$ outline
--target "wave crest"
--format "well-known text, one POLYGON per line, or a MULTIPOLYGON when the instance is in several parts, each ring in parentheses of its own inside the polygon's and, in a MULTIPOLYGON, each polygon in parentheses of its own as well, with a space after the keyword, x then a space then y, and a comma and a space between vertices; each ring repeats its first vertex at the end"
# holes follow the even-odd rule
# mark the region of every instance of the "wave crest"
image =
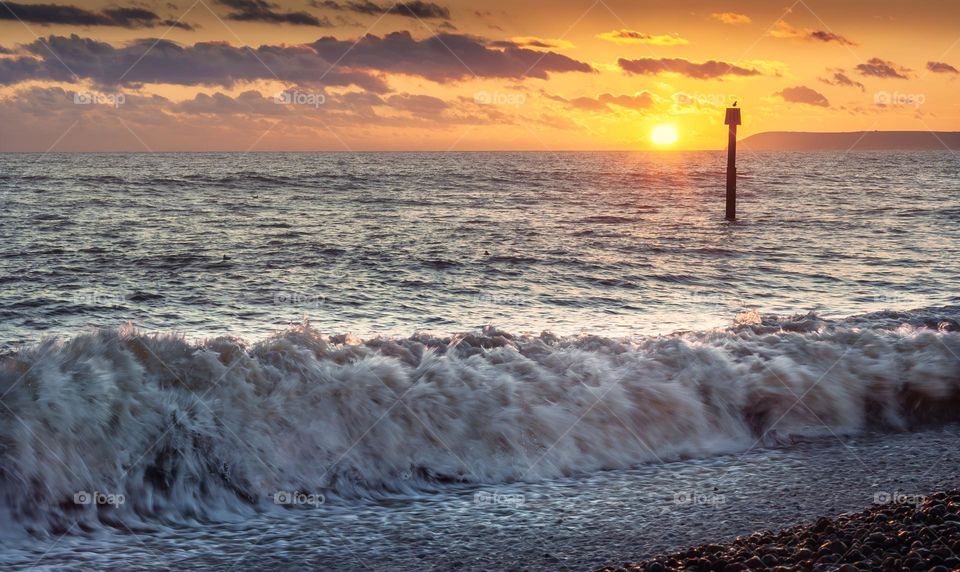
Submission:
POLYGON ((954 420, 960 404, 960 345, 955 308, 935 308, 906 313, 882 313, 832 322, 812 315, 783 319, 753 315, 731 329, 635 339, 514 335, 495 329, 444 337, 427 334, 362 341, 349 335, 325 336, 305 325, 250 345, 236 338, 217 338, 194 344, 177 335, 145 334, 130 327, 99 331, 64 340, 49 339, 6 358, 0 366, 0 455, 0 487, 10 519, 35 532, 56 531, 73 522, 215 519, 265 508, 276 491, 319 491, 341 498, 412 492, 453 481, 492 483, 552 478, 657 461, 742 451, 756 445, 788 444, 792 439, 855 433, 872 428, 903 430, 921 422, 954 420), (72 503, 78 490, 123 493, 124 505, 109 507, 72 503))

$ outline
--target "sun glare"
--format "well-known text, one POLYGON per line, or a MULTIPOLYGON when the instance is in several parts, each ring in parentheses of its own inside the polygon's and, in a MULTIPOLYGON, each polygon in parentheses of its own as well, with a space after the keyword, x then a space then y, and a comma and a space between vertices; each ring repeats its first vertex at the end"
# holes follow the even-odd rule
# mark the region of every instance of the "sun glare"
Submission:
POLYGON ((678 134, 676 128, 672 125, 659 125, 654 128, 651 133, 651 140, 653 144, 660 146, 671 145, 677 142, 678 138, 678 134))

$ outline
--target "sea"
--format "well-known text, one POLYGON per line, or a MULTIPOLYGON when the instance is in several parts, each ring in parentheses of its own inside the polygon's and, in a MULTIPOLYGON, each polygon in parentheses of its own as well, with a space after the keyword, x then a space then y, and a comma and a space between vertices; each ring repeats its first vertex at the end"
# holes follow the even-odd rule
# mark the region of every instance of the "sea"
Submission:
POLYGON ((715 152, 0 154, 0 566, 7 569, 234 570, 570 570, 591 569, 888 502, 910 502, 956 483, 960 382, 960 160, 956 152, 741 153, 737 220, 724 220, 725 154, 715 152))

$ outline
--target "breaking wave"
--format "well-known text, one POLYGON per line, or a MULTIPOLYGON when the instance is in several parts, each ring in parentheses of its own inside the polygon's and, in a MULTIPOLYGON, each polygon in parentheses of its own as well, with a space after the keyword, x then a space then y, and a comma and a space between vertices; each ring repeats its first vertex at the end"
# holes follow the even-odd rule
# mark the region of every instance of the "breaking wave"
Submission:
POLYGON ((141 333, 131 327, 98 331, 64 340, 50 339, 6 357, 0 365, 0 489, 3 517, 15 528, 43 534, 64 530, 78 519, 82 527, 116 523, 206 521, 268 508, 278 490, 320 493, 339 499, 411 493, 455 482, 497 483, 555 478, 666 460, 744 451, 754 446, 788 445, 792 440, 875 429, 905 430, 922 423, 952 421, 960 412, 960 338, 957 306, 904 312, 886 312, 833 321, 813 315, 779 318, 748 314, 730 329, 634 339, 513 335, 494 329, 445 337, 426 334, 361 341, 348 335, 325 336, 305 325, 251 345, 234 338, 217 338, 194 344, 177 335, 141 333), (122 494, 126 502, 117 506, 75 503, 79 491, 122 494))

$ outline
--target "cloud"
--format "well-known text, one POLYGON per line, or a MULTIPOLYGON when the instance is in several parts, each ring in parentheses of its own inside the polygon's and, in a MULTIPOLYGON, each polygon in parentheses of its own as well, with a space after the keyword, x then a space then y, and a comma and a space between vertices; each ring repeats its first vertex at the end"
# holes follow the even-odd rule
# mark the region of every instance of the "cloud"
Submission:
POLYGON ((700 63, 693 62, 678 58, 647 58, 632 60, 622 58, 618 60, 620 67, 629 74, 646 75, 654 75, 664 73, 674 73, 697 79, 708 79, 721 78, 727 76, 742 76, 746 77, 763 75, 758 69, 751 69, 724 62, 712 60, 700 63))
POLYGON ((843 36, 829 31, 805 29, 799 29, 794 27, 783 20, 779 20, 769 32, 770 36, 778 38, 793 38, 816 42, 833 43, 849 46, 856 46, 856 43, 843 36))
POLYGON ((822 107, 829 107, 829 101, 824 95, 806 86, 799 86, 795 87, 790 87, 774 94, 781 97, 784 101, 792 103, 798 103, 822 107))
POLYGON ((833 75, 829 78, 820 78, 820 81, 829 85, 845 87, 854 87, 858 88, 862 91, 865 91, 865 86, 861 83, 851 79, 844 70, 833 70, 833 75))
POLYGON ((45 4, 22 4, 14 2, 4 2, 0 14, 0 20, 17 20, 44 25, 109 26, 133 29, 169 26, 192 31, 192 26, 184 22, 162 18, 154 12, 142 8, 128 7, 107 8, 100 12, 96 12, 69 5, 45 4))
POLYGON ((451 16, 448 8, 434 3, 420 0, 414 0, 399 2, 384 6, 379 5, 369 0, 349 0, 343 3, 332 0, 312 0, 311 5, 320 8, 325 8, 342 11, 348 11, 368 15, 378 15, 389 14, 422 19, 440 19, 449 20, 451 16))
POLYGON ((321 56, 330 61, 337 61, 345 68, 372 70, 417 76, 439 82, 473 77, 532 78, 547 79, 550 73, 574 72, 589 73, 596 71, 588 64, 553 52, 543 52, 517 47, 499 49, 474 36, 444 33, 420 40, 414 39, 408 31, 398 31, 381 37, 369 34, 355 41, 339 40, 333 37, 325 37, 309 45, 321 56))
POLYGON ((244 91, 235 97, 218 92, 211 95, 200 93, 195 95, 193 99, 183 101, 169 106, 168 111, 175 113, 181 113, 199 115, 287 115, 291 113, 291 106, 277 104, 275 99, 264 97, 259 91, 244 91))
POLYGON ((749 16, 732 12, 724 12, 720 13, 714 13, 710 16, 726 24, 731 25, 742 25, 751 23, 753 21, 749 16))
POLYGON ((862 75, 883 78, 908 79, 907 73, 911 71, 910 69, 900 66, 891 61, 886 61, 880 58, 870 58, 866 63, 857 65, 856 68, 862 75))
POLYGON ((419 117, 436 118, 443 114, 443 112, 449 108, 449 104, 443 100, 429 95, 401 94, 396 94, 387 98, 386 102, 395 109, 401 110, 419 117))
POLYGON ((656 101, 654 95, 645 91, 634 95, 613 95, 609 93, 602 94, 594 98, 590 97, 582 97, 570 99, 565 99, 558 96, 550 96, 550 98, 567 103, 570 107, 579 109, 597 111, 604 111, 608 112, 613 111, 612 106, 619 107, 636 111, 640 111, 652 108, 656 101))
POLYGON ((960 70, 953 66, 949 64, 940 62, 935 62, 931 61, 927 63, 926 68, 931 72, 935 73, 939 73, 960 74, 960 70))
POLYGON ((448 9, 431 2, 426 2, 419 0, 397 3, 391 7, 389 13, 394 14, 426 19, 450 19, 450 13, 448 9))
MULTIPOLYGON (((159 96, 127 93, 121 105, 96 104, 76 105, 73 91, 57 87, 43 88, 31 87, 0 93, 0 122, 5 137, 0 137, 0 150, 48 150, 53 142, 55 151, 144 151, 225 150, 294 151, 384 149, 408 150, 419 142, 421 149, 449 148, 463 137, 463 129, 455 126, 516 123, 515 113, 504 114, 500 106, 476 105, 472 98, 450 100, 450 108, 438 115, 430 113, 441 105, 429 96, 423 100, 416 94, 397 93, 392 101, 368 92, 356 91, 330 93, 323 104, 277 101, 275 92, 246 91, 237 95, 214 92, 201 93, 184 101, 175 101, 159 96), (393 129, 374 129, 370 127, 389 127, 393 129)), ((307 87, 303 91, 309 94, 325 92, 307 87)))
POLYGON ((31 87, 0 98, 4 104, 16 103, 22 112, 43 116, 59 114, 74 115, 100 112, 119 113, 136 110, 147 111, 153 114, 172 114, 234 116, 286 116, 307 117, 318 114, 356 119, 356 115, 362 111, 367 114, 367 119, 376 116, 369 111, 376 107, 406 112, 441 113, 450 106, 447 102, 431 96, 403 93, 393 95, 386 99, 367 92, 349 92, 335 96, 314 90, 290 89, 293 93, 309 95, 323 94, 323 103, 318 105, 280 100, 280 94, 267 94, 254 90, 245 91, 235 96, 217 92, 211 94, 199 93, 192 98, 176 102, 157 95, 123 94, 123 103, 116 106, 76 105, 74 95, 78 93, 90 93, 83 90, 71 91, 58 87, 31 87))
POLYGON ((625 44, 641 44, 661 46, 669 46, 686 45, 690 42, 676 35, 652 35, 633 30, 625 29, 621 29, 602 33, 597 35, 598 38, 616 43, 625 44))
POLYGON ((278 80, 287 82, 336 86, 353 85, 376 92, 389 91, 383 79, 361 71, 340 69, 308 46, 285 46, 235 47, 223 42, 203 42, 185 46, 166 40, 142 39, 121 47, 74 35, 67 37, 53 35, 24 46, 31 56, 0 59, 0 83, 8 84, 31 79, 47 79, 72 82, 78 78, 89 79, 101 85, 126 85, 163 83, 182 85, 216 85, 229 87, 236 83, 260 80, 278 80))
POLYGON ((379 6, 371 2, 366 1, 341 3, 334 0, 310 0, 309 4, 316 8, 324 8, 342 11, 349 11, 366 14, 382 14, 384 10, 379 10, 379 6))
POLYGON ((533 36, 523 36, 521 37, 513 37, 508 40, 495 41, 488 44, 492 47, 505 48, 524 48, 537 49, 556 50, 574 48, 574 43, 561 39, 550 39, 533 36))
POLYGON ((474 77, 523 79, 527 77, 545 79, 552 73, 571 72, 591 73, 595 71, 590 65, 550 51, 544 52, 517 47, 495 48, 472 36, 445 33, 417 41, 407 32, 396 32, 382 37, 366 35, 355 42, 326 37, 308 45, 263 45, 258 47, 234 46, 224 42, 200 42, 193 45, 181 45, 168 40, 141 39, 121 47, 75 35, 68 37, 52 35, 22 47, 26 55, 0 58, 0 84, 12 84, 32 79, 70 82, 87 78, 101 85, 173 84, 180 85, 216 85, 228 87, 238 83, 262 80, 276 80, 301 84, 337 86, 352 85, 378 93, 389 92, 381 72, 418 76, 438 82, 474 77))
POLYGON ((43 60, 30 57, 20 57, 18 58, 0 58, 0 85, 9 85, 36 79, 42 80, 53 79, 43 60))
POLYGON ((856 44, 850 40, 840 35, 830 32, 817 30, 809 33, 809 39, 816 40, 823 42, 836 42, 842 45, 855 46, 856 44))
POLYGON ((175 113, 214 115, 300 116, 320 113, 325 116, 336 115, 342 119, 349 114, 354 122, 377 123, 372 119, 379 118, 374 108, 388 109, 431 120, 438 120, 450 106, 446 101, 429 95, 398 93, 385 98, 370 93, 356 92, 334 95, 312 90, 289 89, 289 94, 322 95, 322 105, 302 105, 286 102, 278 97, 282 94, 269 96, 254 90, 244 92, 235 97, 218 92, 211 95, 200 93, 193 98, 169 106, 168 111, 175 113))
POLYGON ((251 22, 282 23, 296 25, 319 27, 332 27, 331 22, 325 18, 321 19, 304 11, 294 12, 276 12, 277 5, 264 0, 216 0, 217 3, 235 10, 226 16, 229 20, 251 22))

